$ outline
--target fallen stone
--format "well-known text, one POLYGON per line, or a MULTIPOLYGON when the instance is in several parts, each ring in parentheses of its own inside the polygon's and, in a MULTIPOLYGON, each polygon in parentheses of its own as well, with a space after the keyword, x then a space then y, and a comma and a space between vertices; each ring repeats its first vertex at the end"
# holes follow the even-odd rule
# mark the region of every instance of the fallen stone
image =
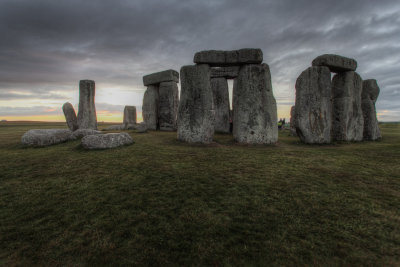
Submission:
POLYGON ((53 145, 69 141, 70 140, 74 140, 72 133, 69 129, 35 129, 27 131, 22 137, 21 140, 21 144, 28 146, 41 147, 53 145))
POLYGON ((97 130, 89 129, 78 129, 72 133, 72 137, 75 139, 81 138, 88 135, 102 134, 102 132, 97 130))
POLYGON ((295 122, 295 106, 292 106, 290 112, 290 136, 297 136, 295 122))
POLYGON ((146 124, 148 129, 151 130, 157 130, 157 129, 159 125, 158 119, 159 91, 159 87, 155 85, 151 85, 147 87, 147 89, 144 94, 142 108, 142 113, 143 119, 146 124))
POLYGON ((171 70, 167 70, 151 74, 143 76, 143 82, 145 86, 153 85, 157 85, 162 82, 175 81, 173 82, 179 83, 179 74, 177 71, 170 69, 171 70))
POLYGON ((336 73, 350 71, 355 71, 357 67, 357 61, 351 58, 349 58, 337 55, 331 54, 325 54, 315 58, 312 62, 312 66, 325 66, 329 68, 331 72, 335 72, 336 73))
POLYGON ((66 102, 62 107, 63 112, 65 116, 66 121, 68 128, 72 131, 74 131, 78 129, 77 117, 74 109, 72 104, 68 102, 66 102))
POLYGON ((123 123, 125 126, 126 129, 128 125, 136 124, 136 107, 134 106, 125 106, 124 111, 123 119, 123 123))
POLYGON ((97 130, 97 121, 95 105, 95 82, 91 80, 81 80, 79 84, 79 89, 80 93, 79 98, 79 106, 77 119, 78 123, 78 127, 82 129, 93 129, 97 130))
POLYGON ((215 113, 215 124, 214 126, 215 132, 228 133, 230 128, 229 113, 229 97, 228 84, 226 78, 211 78, 210 83, 211 81, 211 86, 213 93, 213 101, 215 113))
POLYGON ((371 79, 367 80, 364 80, 362 84, 362 109, 364 121, 363 140, 377 140, 381 138, 381 135, 377 118, 376 113, 376 109, 375 104, 377 99, 380 92, 380 89, 375 79, 371 79))
POLYGON ((213 141, 214 128, 215 112, 213 106, 213 95, 210 83, 210 66, 203 64, 202 65, 188 66, 183 66, 180 71, 181 79, 181 93, 178 114, 178 120, 177 139, 189 143, 202 143, 207 144, 213 141))
POLYGON ((322 66, 318 66, 314 67, 310 67, 301 73, 301 74, 296 81, 296 89, 295 118, 295 125, 297 134, 303 143, 314 144, 330 143, 331 141, 332 110, 331 99, 331 91, 332 87, 331 82, 331 74, 329 68, 322 66))
POLYGON ((89 135, 82 138, 81 143, 83 148, 88 149, 107 149, 112 148, 133 144, 133 141, 131 137, 128 133, 109 133, 107 134, 93 135, 89 135))
POLYGON ((159 101, 158 112, 159 126, 160 130, 165 131, 175 131, 177 127, 177 115, 179 103, 179 98, 178 93, 179 95, 178 87, 176 82, 171 81, 169 82, 164 82, 160 83, 159 88, 159 101))
POLYGON ((136 129, 137 133, 146 133, 147 131, 147 126, 146 124, 142 122, 143 123, 136 124, 135 131, 136 129))
POLYGON ((362 80, 360 76, 355 71, 350 71, 348 72, 338 73, 333 77, 332 84, 333 105, 332 132, 334 140, 341 141, 362 141, 363 137, 364 121, 361 104, 362 80))
POLYGON ((261 49, 256 49, 247 48, 243 49, 230 51, 212 50, 197 52, 194 57, 194 63, 201 64, 207 64, 211 66, 227 66, 232 65, 255 64, 260 64, 263 60, 263 54, 261 49))
POLYGON ((211 78, 222 78, 233 79, 237 77, 239 72, 240 66, 228 66, 226 67, 217 67, 211 68, 211 78))
POLYGON ((278 138, 277 115, 277 110, 276 101, 273 95, 269 66, 266 64, 253 64, 251 65, 245 65, 241 67, 234 90, 233 134, 234 139, 239 143, 252 144, 273 144, 277 142, 278 138))
POLYGON ((124 130, 126 129, 126 125, 122 124, 118 124, 120 125, 112 125, 105 128, 104 131, 115 131, 124 130))

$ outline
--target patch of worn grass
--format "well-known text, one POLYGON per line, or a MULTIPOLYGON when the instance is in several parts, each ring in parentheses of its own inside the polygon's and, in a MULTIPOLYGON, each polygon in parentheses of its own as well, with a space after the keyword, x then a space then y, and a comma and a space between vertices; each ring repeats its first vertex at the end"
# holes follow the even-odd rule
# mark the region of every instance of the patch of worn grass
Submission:
POLYGON ((321 146, 310 146, 299 143, 296 138, 281 133, 279 144, 272 146, 246 146, 235 144, 230 135, 216 135, 214 144, 207 146, 189 145, 176 141, 176 133, 156 132, 140 134, 128 130, 136 143, 132 146, 100 151, 86 151, 80 148, 80 142, 76 141, 45 148, 24 148, 19 144, 22 135, 27 129, 65 127, 66 124, 0 123, 0 264, 7 265, 279 265, 400 265, 400 128, 399 124, 381 125, 384 138, 380 142, 344 143, 321 146))

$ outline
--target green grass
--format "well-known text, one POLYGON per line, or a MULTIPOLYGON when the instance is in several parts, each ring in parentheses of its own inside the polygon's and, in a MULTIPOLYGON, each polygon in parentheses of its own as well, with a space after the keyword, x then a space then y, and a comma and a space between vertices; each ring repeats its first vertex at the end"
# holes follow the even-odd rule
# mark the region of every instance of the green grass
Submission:
POLYGON ((344 143, 321 146, 304 145, 282 132, 277 146, 247 146, 235 144, 230 135, 216 135, 214 144, 207 146, 189 145, 176 141, 176 133, 156 132, 140 134, 128 130, 136 143, 131 146, 99 151, 86 151, 80 148, 80 140, 44 148, 24 148, 19 144, 22 135, 27 129, 65 127, 64 123, 0 123, 0 265, 163 265, 211 265, 215 266, 238 265, 325 265, 400 266, 400 124, 381 124, 384 139, 378 142, 344 143))

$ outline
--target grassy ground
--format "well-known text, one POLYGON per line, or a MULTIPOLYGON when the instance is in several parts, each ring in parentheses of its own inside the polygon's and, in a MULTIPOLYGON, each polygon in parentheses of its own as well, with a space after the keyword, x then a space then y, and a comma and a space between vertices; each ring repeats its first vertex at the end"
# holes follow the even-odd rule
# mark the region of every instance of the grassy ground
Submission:
POLYGON ((152 132, 140 134, 129 131, 136 143, 131 146, 101 151, 83 151, 77 141, 44 148, 24 148, 19 144, 22 135, 27 129, 65 127, 65 124, 0 123, 0 265, 218 265, 371 265, 400 266, 400 124, 382 125, 384 139, 379 142, 309 146, 298 143, 297 139, 282 132, 277 146, 246 146, 235 144, 230 135, 215 135, 215 144, 207 146, 191 146, 177 142, 175 133, 152 132))

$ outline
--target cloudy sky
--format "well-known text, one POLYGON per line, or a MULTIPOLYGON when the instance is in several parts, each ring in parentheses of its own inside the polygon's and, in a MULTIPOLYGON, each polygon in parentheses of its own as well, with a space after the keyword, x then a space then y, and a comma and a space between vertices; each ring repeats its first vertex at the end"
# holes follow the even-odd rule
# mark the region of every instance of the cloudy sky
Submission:
POLYGON ((271 1, 244 0, 180 1, 124 0, 102 1, 68 0, 0 0, 0 119, 15 120, 21 119, 63 121, 62 103, 69 101, 77 108, 79 94, 78 85, 80 79, 91 79, 96 81, 96 105, 99 121, 121 121, 124 105, 136 105, 140 111, 144 89, 142 75, 171 68, 179 71, 181 66, 193 63, 193 56, 196 51, 215 49, 220 50, 230 50, 242 48, 262 48, 264 55, 264 62, 270 65, 274 92, 278 105, 278 117, 289 117, 290 106, 294 104, 295 90, 295 80, 303 70, 310 66, 312 59, 321 54, 333 53, 354 58, 358 61, 358 73, 365 79, 376 78, 381 90, 377 103, 378 119, 385 121, 400 121, 400 1, 338 0, 289 0, 271 1))

